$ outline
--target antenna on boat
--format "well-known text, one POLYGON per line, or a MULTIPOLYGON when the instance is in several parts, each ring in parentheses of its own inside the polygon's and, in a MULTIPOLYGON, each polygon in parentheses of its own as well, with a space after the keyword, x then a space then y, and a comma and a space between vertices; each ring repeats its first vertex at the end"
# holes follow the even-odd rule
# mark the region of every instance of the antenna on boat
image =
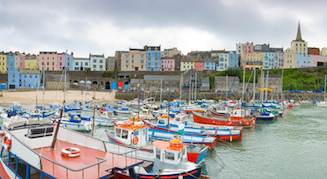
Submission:
POLYGON ((60 111, 60 115, 59 120, 57 124, 56 129, 52 143, 50 150, 54 150, 55 145, 59 129, 61 121, 64 108, 65 104, 65 100, 64 100, 62 105, 59 109, 60 111))
POLYGON ((93 86, 94 90, 93 103, 94 107, 93 108, 93 115, 92 130, 92 138, 94 136, 94 132, 95 120, 95 107, 96 109, 95 104, 95 89, 97 86, 95 83, 93 86))

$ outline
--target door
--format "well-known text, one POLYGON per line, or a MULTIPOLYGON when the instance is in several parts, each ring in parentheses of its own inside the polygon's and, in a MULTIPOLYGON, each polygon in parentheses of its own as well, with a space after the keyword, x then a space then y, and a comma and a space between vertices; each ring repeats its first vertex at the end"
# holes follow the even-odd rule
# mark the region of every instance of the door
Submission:
POLYGON ((15 89, 15 85, 9 85, 9 89, 15 89))
POLYGON ((135 67, 135 71, 138 71, 139 69, 139 67, 135 67))

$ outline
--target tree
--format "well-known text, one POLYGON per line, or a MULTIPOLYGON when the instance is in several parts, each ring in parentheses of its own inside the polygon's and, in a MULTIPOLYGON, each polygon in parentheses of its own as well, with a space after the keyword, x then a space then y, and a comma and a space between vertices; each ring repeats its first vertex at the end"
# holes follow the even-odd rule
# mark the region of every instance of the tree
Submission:
POLYGON ((91 71, 91 68, 86 68, 86 71, 91 71))

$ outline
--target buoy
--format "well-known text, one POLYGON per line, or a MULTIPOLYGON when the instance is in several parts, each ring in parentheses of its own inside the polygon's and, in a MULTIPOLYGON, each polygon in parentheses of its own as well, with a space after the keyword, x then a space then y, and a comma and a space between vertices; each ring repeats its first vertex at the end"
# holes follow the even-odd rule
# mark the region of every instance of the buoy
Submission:
POLYGON ((11 138, 11 136, 10 135, 6 133, 4 139, 3 138, 3 143, 2 144, 5 149, 10 150, 11 146, 11 141, 12 143, 11 138))
POLYGON ((76 157, 80 156, 80 149, 73 147, 68 147, 63 149, 62 148, 61 154, 62 156, 69 157, 76 157))
POLYGON ((138 144, 138 140, 139 141, 137 136, 134 136, 133 140, 133 144, 136 145, 138 144))

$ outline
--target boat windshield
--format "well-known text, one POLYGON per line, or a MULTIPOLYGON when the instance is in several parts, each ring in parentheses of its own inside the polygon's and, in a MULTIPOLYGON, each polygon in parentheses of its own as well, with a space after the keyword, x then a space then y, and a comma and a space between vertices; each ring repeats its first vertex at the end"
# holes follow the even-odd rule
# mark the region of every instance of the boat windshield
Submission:
POLYGON ((160 149, 158 148, 156 148, 156 158, 160 160, 160 149))

